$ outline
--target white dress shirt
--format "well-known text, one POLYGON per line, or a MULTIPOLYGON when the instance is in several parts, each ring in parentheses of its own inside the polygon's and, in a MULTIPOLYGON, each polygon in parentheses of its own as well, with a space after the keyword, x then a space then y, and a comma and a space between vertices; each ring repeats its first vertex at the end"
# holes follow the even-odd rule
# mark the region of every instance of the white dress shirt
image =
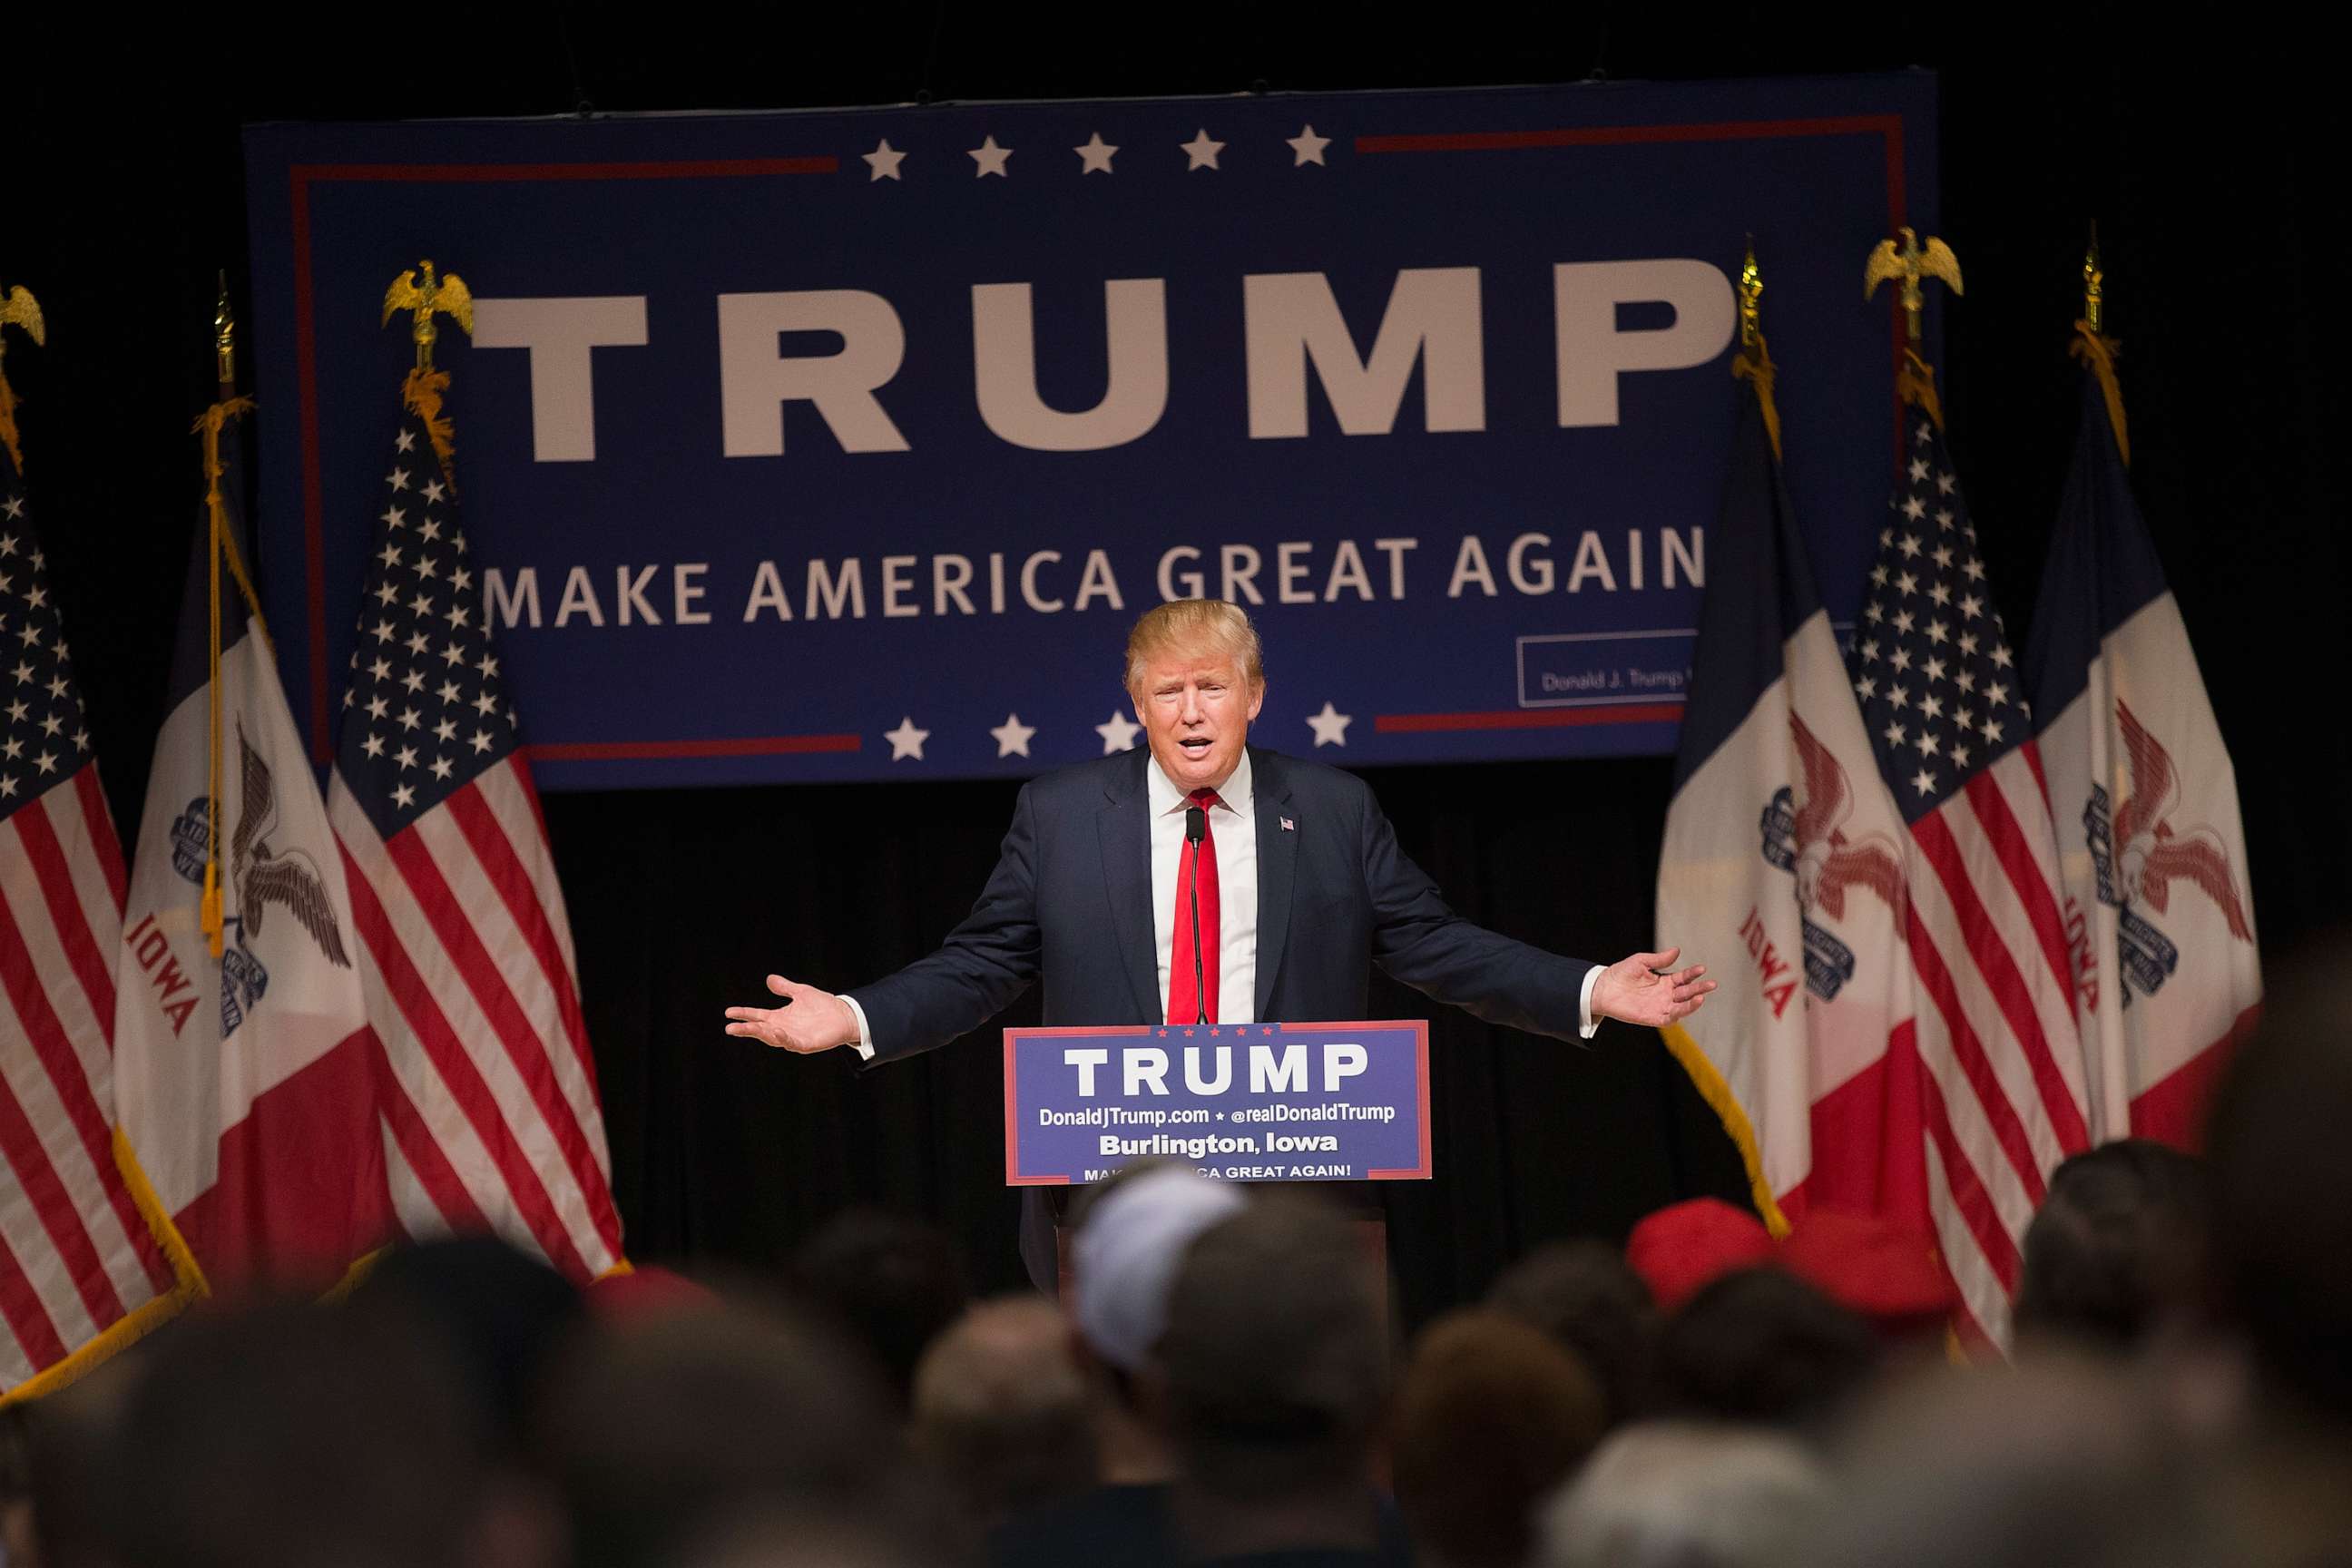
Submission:
MULTIPOLYGON (((1221 965, 1216 1023, 1228 1024, 1255 1022, 1255 954, 1258 917, 1258 861, 1251 760, 1245 749, 1235 769, 1218 793, 1220 804, 1210 811, 1210 831, 1215 844, 1219 887, 1221 965)), ((1151 837, 1151 878, 1159 1005, 1164 1018, 1171 969, 1179 869, 1185 848, 1184 813, 1189 802, 1153 757, 1147 760, 1147 800, 1151 837)), ((1588 969, 1580 994, 1580 1035, 1591 1038, 1599 1026, 1591 1009, 1591 995, 1601 968, 1588 969)), ((866 1061, 873 1058, 874 1044, 866 1017, 854 995, 843 994, 859 1030, 854 1048, 866 1061)))

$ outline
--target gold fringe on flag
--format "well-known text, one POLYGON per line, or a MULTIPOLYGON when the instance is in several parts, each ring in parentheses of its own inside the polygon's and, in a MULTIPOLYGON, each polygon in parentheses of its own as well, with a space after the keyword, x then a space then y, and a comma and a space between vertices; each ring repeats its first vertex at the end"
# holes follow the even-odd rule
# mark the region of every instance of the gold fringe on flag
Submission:
POLYGON ((1786 1239, 1791 1226, 1779 1205, 1763 1171, 1759 1146, 1752 1124, 1720 1071, 1692 1036, 1679 1024, 1668 1024, 1658 1031, 1666 1047, 1718 1120, 1740 1154, 1749 1184, 1751 1203, 1774 1239, 1786 1239))
POLYGON ((2070 355, 2084 361, 2098 380, 2122 459, 2127 468, 2130 461, 2130 447, 2122 397, 2115 362, 2121 347, 2117 341, 2098 331, 2088 320, 2074 322, 2075 335, 2070 346, 2070 355))

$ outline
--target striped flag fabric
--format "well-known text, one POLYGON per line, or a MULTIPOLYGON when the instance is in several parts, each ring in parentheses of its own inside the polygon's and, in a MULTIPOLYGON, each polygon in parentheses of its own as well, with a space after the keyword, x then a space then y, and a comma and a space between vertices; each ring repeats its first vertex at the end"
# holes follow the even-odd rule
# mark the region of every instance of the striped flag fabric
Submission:
POLYGON ((2094 1141, 2134 1135, 2193 1146, 2208 1094, 2234 1042, 2250 1031, 2259 1012, 2263 984, 2235 777, 2180 614, 2129 489, 2110 344, 2084 322, 2075 350, 2086 361, 2080 430, 2025 658, 2060 844, 2065 928, 2076 963, 2076 1012, 2088 1058, 2089 1123, 2094 1141))
POLYGON ((1755 1203, 1777 1235, 1813 1204, 1864 1213, 1878 1210, 1889 1048, 1909 1011, 1910 967, 1904 943, 1906 825, 1885 787, 1784 488, 1770 428, 1770 367, 1759 333, 1756 353, 1741 360, 1746 383, 1721 513, 1709 539, 1709 566, 1656 890, 1658 938, 1706 954, 1722 989, 1706 1008, 1661 1032, 1746 1156, 1755 1203))
POLYGON ((398 1222, 412 1236, 491 1229, 581 1282, 625 1266, 602 1115, 580 1002, 572 941, 542 821, 451 481, 450 427, 439 410, 446 373, 417 371, 405 385, 402 417, 383 479, 328 801, 352 892, 368 1009, 382 1047, 376 1058, 381 1145, 398 1222))
POLYGON ((8 660, 0 685, 0 1402, 35 1396, 68 1381, 201 1292, 203 1279, 149 1194, 128 1143, 116 1129, 112 1036, 125 874, 38 534, 25 500, 9 393, 0 383, 0 657, 8 660))
POLYGON ((1906 450, 1849 663, 1882 777, 1906 820, 1906 938, 1914 975, 1912 1108, 1920 1131, 1925 1208, 1974 1331, 2005 1347, 2021 1241, 2056 1163, 2089 1145, 2088 1087, 2075 1017, 2073 971, 2063 914, 2057 845, 2022 681, 1937 420, 1906 387, 1906 450))
POLYGON ((166 710, 151 771, 122 931, 115 1025, 121 1118, 160 1198, 216 1290, 331 1285, 385 1237, 383 1176, 373 1137, 368 1030, 341 865, 258 610, 246 592, 237 415, 251 405, 226 395, 204 418, 210 493, 192 553, 166 710), (205 912, 207 875, 217 876, 221 915, 216 942, 205 912))

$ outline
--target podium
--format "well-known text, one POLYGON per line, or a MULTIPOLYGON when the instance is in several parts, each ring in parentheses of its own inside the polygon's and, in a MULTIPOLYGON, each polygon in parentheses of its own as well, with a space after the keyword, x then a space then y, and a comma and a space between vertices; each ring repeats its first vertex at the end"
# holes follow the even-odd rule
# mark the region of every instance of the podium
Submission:
MULTIPOLYGON (((1314 1184, 1349 1208, 1370 1255, 1385 1271, 1386 1227, 1362 1183, 1427 1179, 1432 1173, 1425 1021, 1013 1028, 1003 1031, 1006 1184, 1055 1190, 1054 1200, 1140 1157, 1184 1161, 1210 1179, 1314 1184)), ((1066 1201, 1052 1201, 1057 1273, 1064 1289, 1069 1281, 1071 1239, 1066 1201)))

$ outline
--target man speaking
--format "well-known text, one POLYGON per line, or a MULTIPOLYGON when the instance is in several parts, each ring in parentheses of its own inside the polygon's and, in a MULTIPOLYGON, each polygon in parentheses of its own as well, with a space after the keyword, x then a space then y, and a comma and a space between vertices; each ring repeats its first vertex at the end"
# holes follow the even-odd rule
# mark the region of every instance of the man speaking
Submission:
POLYGON ((1364 1016, 1372 963, 1403 983, 1492 1023, 1550 1037, 1591 1036, 1602 1016, 1654 1027, 1687 1016, 1715 987, 1698 965, 1669 973, 1678 950, 1636 953, 1604 967, 1553 954, 1482 929, 1452 911, 1431 879, 1403 854, 1369 788, 1354 775, 1245 744, 1265 695, 1260 642, 1244 612, 1225 601, 1175 600, 1143 614, 1129 637, 1126 684, 1149 747, 1042 775, 1022 789, 997 866, 971 912, 936 952, 851 994, 836 994, 772 973, 766 981, 783 1006, 727 1008, 727 1032, 804 1055, 849 1046, 872 1061, 930 1050, 984 1024, 1033 983, 1043 982, 1043 1023, 1067 1026, 1315 1021, 1364 1016))

